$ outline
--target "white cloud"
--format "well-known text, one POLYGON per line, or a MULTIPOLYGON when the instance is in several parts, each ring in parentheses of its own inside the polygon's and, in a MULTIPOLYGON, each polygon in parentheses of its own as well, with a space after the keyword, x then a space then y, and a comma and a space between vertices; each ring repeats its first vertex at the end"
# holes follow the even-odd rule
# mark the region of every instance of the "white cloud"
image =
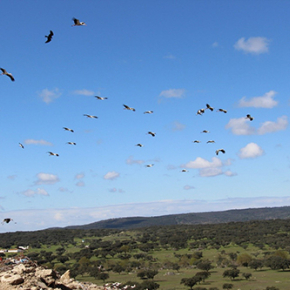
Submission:
POLYGON ((185 190, 189 190, 194 189, 196 188, 194 186, 186 185, 182 188, 185 190))
POLYGON ((200 169, 205 168, 211 168, 220 167, 223 165, 222 161, 218 158, 217 157, 213 157, 211 162, 206 160, 207 159, 200 158, 202 157, 198 157, 193 161, 191 161, 187 163, 183 166, 181 167, 192 168, 200 169))
POLYGON ((91 96, 95 95, 94 91, 92 91, 85 89, 81 89, 83 90, 75 90, 73 93, 78 95, 91 96))
POLYGON ((183 124, 177 121, 176 120, 173 124, 172 129, 174 131, 180 131, 184 130, 186 126, 183 124))
POLYGON ((228 170, 224 172, 224 176, 225 175, 229 177, 235 176, 238 174, 236 173, 235 173, 229 170, 228 170))
POLYGON ((80 173, 75 175, 75 179, 80 179, 84 178, 85 174, 84 176, 84 173, 80 173))
POLYGON ((161 97, 170 98, 182 98, 185 93, 185 89, 168 89, 170 90, 165 90, 161 92, 159 96, 161 97))
POLYGON ((111 172, 106 173, 103 178, 107 180, 113 180, 119 177, 120 175, 120 173, 113 171, 109 171, 111 172))
POLYGON ((244 147, 240 149, 238 156, 242 159, 251 158, 255 158, 264 154, 264 152, 262 148, 255 143, 249 143, 244 147))
POLYGON ((142 160, 134 160, 134 157, 132 156, 128 156, 130 157, 126 160, 126 164, 130 165, 139 164, 140 165, 144 163, 144 161, 142 160))
POLYGON ((46 173, 40 173, 38 174, 37 175, 37 181, 36 179, 35 184, 50 184, 48 185, 54 184, 60 181, 57 175, 46 173))
POLYGON ((272 108, 276 106, 277 106, 278 102, 274 100, 274 96, 278 93, 272 90, 263 95, 263 96, 254 97, 248 100, 246 100, 246 97, 243 97, 239 102, 239 107, 246 107, 265 108, 272 108))
POLYGON ((53 145, 52 143, 42 139, 40 140, 30 139, 26 139, 24 142, 24 143, 30 145, 28 144, 39 145, 51 146, 53 145))
POLYGON ((223 174, 223 172, 221 168, 211 167, 213 168, 202 168, 199 173, 201 177, 210 177, 217 176, 223 174))
POLYGON ((68 190, 68 189, 64 187, 60 187, 59 190, 61 192, 72 192, 68 190))
POLYGON ((84 187, 85 185, 86 184, 82 181, 80 181, 76 183, 76 186, 80 187, 84 187))
POLYGON ((35 189, 37 190, 33 190, 29 189, 21 193, 24 195, 28 197, 34 196, 36 195, 40 195, 49 196, 49 195, 46 190, 39 188, 35 189))
MULTIPOLYGON (((12 217, 16 224, 12 224, 8 231, 32 231, 44 229, 52 227, 63 227, 71 225, 82 225, 102 220, 114 218, 143 216, 147 217, 174 214, 216 211, 221 211, 233 209, 240 209, 284 206, 290 204, 290 196, 278 197, 264 196, 247 198, 242 197, 213 200, 194 199, 188 200, 165 200, 142 203, 134 203, 111 205, 99 207, 83 208, 68 208, 28 210, 9 211, 5 211, 5 215, 12 217)), ((8 230, 4 227, 0 227, 0 234, 8 230)))
POLYGON ((44 89, 38 94, 41 99, 47 104, 51 103, 53 101, 61 96, 61 94, 57 88, 56 88, 52 90, 44 89))
POLYGON ((212 45, 212 47, 218 47, 219 45, 219 43, 218 42, 214 42, 212 45))
POLYGON ((241 38, 235 43, 234 47, 235 49, 244 51, 245 53, 258 54, 264 53, 268 52, 269 41, 270 40, 264 37, 251 37, 247 40, 246 41, 244 37, 242 38, 241 38))
POLYGON ((259 135, 262 135, 268 133, 272 133, 278 131, 284 130, 287 128, 288 124, 288 120, 287 116, 283 116, 277 119, 277 122, 267 121, 265 122, 259 127, 257 131, 259 135))
POLYGON ((256 131, 255 128, 251 127, 249 124, 249 120, 244 117, 240 118, 238 118, 230 119, 230 120, 226 126, 226 129, 231 129, 232 133, 236 135, 251 135, 255 134, 256 131))

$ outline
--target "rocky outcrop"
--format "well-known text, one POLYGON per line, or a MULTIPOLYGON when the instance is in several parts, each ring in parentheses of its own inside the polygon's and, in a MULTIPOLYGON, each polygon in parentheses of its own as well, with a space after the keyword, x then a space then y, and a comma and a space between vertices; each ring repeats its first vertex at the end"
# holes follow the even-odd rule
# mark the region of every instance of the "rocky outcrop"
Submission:
POLYGON ((101 290, 106 289, 102 286, 98 286, 92 283, 83 282, 79 282, 74 279, 70 277, 70 272, 69 270, 62 275, 54 270, 50 269, 46 269, 29 260, 28 259, 25 263, 13 264, 2 263, 0 266, 0 289, 3 290, 17 289, 26 290, 48 290, 52 289, 67 290, 77 289, 88 290, 101 290))

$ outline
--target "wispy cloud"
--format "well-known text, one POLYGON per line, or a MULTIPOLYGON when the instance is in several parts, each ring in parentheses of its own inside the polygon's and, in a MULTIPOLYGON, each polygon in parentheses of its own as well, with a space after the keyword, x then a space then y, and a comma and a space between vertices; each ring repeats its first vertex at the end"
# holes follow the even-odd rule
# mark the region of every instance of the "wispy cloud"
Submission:
POLYGON ((73 91, 74 94, 87 96, 91 96, 95 95, 94 91, 92 91, 85 89, 81 89, 83 90, 77 90, 73 91))
POLYGON ((78 181, 76 184, 77 187, 84 187, 85 185, 86 184, 82 181, 78 181))
POLYGON ((58 88, 56 88, 52 90, 44 89, 38 94, 39 96, 42 100, 44 102, 47 104, 51 103, 52 102, 56 99, 60 97, 61 95, 58 88))
POLYGON ((10 175, 6 177, 11 180, 15 180, 17 176, 18 175, 10 175))
POLYGON ((172 130, 175 131, 180 131, 184 130, 186 126, 183 124, 177 121, 174 121, 172 126, 172 130))
POLYGON ((212 45, 212 47, 218 47, 219 45, 219 43, 218 42, 214 42, 212 45))
MULTIPOLYGON (((256 208, 265 207, 271 207, 284 206, 290 204, 290 196, 278 197, 264 196, 245 198, 243 197, 213 200, 209 201, 201 199, 179 200, 164 200, 141 203, 131 203, 98 207, 84 208, 69 208, 47 209, 10 211, 6 211, 5 214, 12 217, 18 224, 12 224, 8 231, 27 231, 45 229, 51 227, 62 227, 72 225, 82 225, 102 220, 114 218, 124 217, 147 216, 145 217, 173 214, 192 213, 196 212, 219 211, 234 209, 256 208)), ((8 230, 0 226, 0 232, 4 232, 8 230)))
POLYGON ((80 174, 76 174, 74 178, 76 179, 80 179, 84 178, 85 174, 83 173, 78 173, 80 174))
POLYGON ((40 140, 31 139, 27 139, 23 142, 26 144, 31 145, 29 144, 37 145, 52 146, 54 145, 50 142, 42 139, 40 140))
POLYGON ((190 190, 195 189, 195 187, 190 185, 186 185, 182 188, 185 190, 190 190))
POLYGON ((164 58, 169 59, 176 59, 176 58, 173 54, 169 53, 165 56, 164 57, 164 58))
POLYGON ((110 187, 109 192, 115 193, 116 192, 120 193, 124 193, 124 190, 115 188, 111 188, 110 187))
POLYGON ((263 95, 263 96, 254 97, 248 100, 244 96, 239 102, 239 107, 246 107, 265 108, 272 108, 276 106, 277 106, 278 102, 274 100, 274 96, 278 93, 272 90, 263 95))
POLYGON ((254 158, 255 158, 264 154, 264 150, 258 145, 255 143, 250 143, 245 146, 246 147, 241 148, 238 155, 241 159, 254 158))
POLYGON ((120 175, 121 174, 115 171, 111 171, 107 173, 106 173, 103 178, 106 180, 113 180, 119 177, 120 175))
POLYGON ((60 181, 57 175, 46 173, 38 173, 37 176, 37 180, 33 183, 39 185, 41 184, 44 184, 49 185, 54 184, 60 181))
POLYGON ((161 92, 159 96, 161 97, 170 98, 181 98, 183 97, 185 93, 185 89, 168 89, 170 90, 165 90, 161 92))
POLYGON ((262 124, 258 129, 257 132, 260 135, 271 133, 278 131, 284 130, 287 128, 288 124, 288 120, 287 116, 283 116, 279 118, 278 117, 277 122, 267 121, 263 123, 262 124))
POLYGON ((24 196, 31 197, 37 195, 49 196, 49 195, 46 190, 39 188, 38 188, 35 190, 29 189, 25 191, 21 192, 21 194, 26 195, 24 196))
POLYGON ((130 157, 126 160, 126 164, 131 165, 138 164, 140 165, 144 163, 144 160, 135 160, 133 156, 128 156, 130 157))
POLYGON ((251 37, 247 40, 243 37, 244 38, 240 38, 234 45, 234 47, 235 49, 244 51, 246 53, 256 54, 258 55, 259 54, 268 52, 269 48, 268 49, 270 41, 270 40, 264 37, 251 37))

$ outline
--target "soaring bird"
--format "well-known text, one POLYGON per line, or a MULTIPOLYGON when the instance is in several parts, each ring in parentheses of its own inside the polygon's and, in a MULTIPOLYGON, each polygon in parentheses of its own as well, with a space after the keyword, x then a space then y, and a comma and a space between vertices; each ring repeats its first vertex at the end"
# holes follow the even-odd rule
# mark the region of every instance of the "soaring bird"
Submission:
POLYGON ((148 134, 149 134, 153 137, 155 137, 156 133, 149 131, 148 134))
POLYGON ((246 117, 246 119, 250 119, 248 120, 253 121, 254 118, 249 114, 247 114, 246 117))
POLYGON ((12 80, 10 81, 15 81, 15 80, 12 74, 7 72, 4 68, 0 68, 2 72, 1 76, 2 75, 6 75, 12 80))
POLYGON ((45 43, 49 43, 52 39, 52 37, 54 34, 52 30, 50 30, 50 32, 48 36, 45 36, 47 39, 45 43))
POLYGON ((144 114, 152 114, 154 112, 152 111, 145 111, 144 114))
POLYGON ((220 154, 218 153, 220 152, 225 153, 225 150, 223 149, 219 149, 217 150, 216 151, 216 155, 220 154))
POLYGON ((197 115, 202 115, 205 111, 205 109, 200 109, 197 111, 197 115))
POLYGON ((153 164, 150 164, 146 165, 146 167, 151 167, 155 165, 153 164))
POLYGON ((99 100, 104 100, 109 98, 106 97, 94 96, 99 100))
POLYGON ((207 143, 215 143, 215 141, 214 140, 211 140, 207 141, 207 143))
POLYGON ((136 146, 141 147, 143 147, 143 145, 139 143, 137 144, 136 145, 136 146))
POLYGON ((74 25, 71 26, 83 26, 87 24, 84 22, 80 22, 79 19, 73 18, 72 20, 74 21, 74 25))
POLYGON ((76 145, 76 143, 74 142, 67 142, 67 144, 72 145, 76 145))
POLYGON ((91 115, 85 114, 83 115, 89 118, 97 118, 99 117, 91 115))
POLYGON ((221 109, 216 110, 219 112, 227 113, 227 110, 221 109))
POLYGON ((196 140, 194 140, 193 143, 200 143, 202 141, 196 140))
POLYGON ((4 218, 2 222, 2 224, 7 223, 8 224, 10 222, 14 220, 10 218, 4 218))
POLYGON ((205 108, 210 110, 213 111, 215 109, 208 104, 206 104, 206 107, 208 108, 205 108))
POLYGON ((208 130, 204 130, 200 133, 209 133, 209 131, 208 130))
POLYGON ((73 132, 75 131, 71 129, 66 127, 63 127, 63 129, 67 131, 73 132))
POLYGON ((135 111, 135 109, 124 104, 123 103, 124 109, 125 109, 133 111, 135 111))
POLYGON ((57 156, 58 158, 59 154, 55 153, 48 151, 50 152, 48 152, 50 156, 57 156))
POLYGON ((184 169, 182 169, 182 172, 188 172, 188 170, 184 169))
POLYGON ((24 145, 21 143, 19 143, 19 146, 24 149, 24 145))

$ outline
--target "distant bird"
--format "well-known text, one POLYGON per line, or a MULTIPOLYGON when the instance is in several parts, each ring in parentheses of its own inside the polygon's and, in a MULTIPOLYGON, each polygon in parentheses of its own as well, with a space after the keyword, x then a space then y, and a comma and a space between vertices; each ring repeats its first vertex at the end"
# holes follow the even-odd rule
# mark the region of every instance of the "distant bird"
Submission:
POLYGON ((208 130, 204 130, 200 133, 209 133, 209 131, 208 130))
POLYGON ((221 109, 216 110, 219 112, 227 113, 227 110, 221 109))
POLYGON ((182 172, 188 172, 188 170, 184 169, 182 169, 182 172))
POLYGON ((94 96, 99 100, 104 100, 109 98, 106 97, 94 96))
POLYGON ((148 134, 149 134, 153 137, 155 137, 156 133, 149 131, 148 134))
POLYGON ((7 223, 8 224, 10 222, 14 220, 10 218, 4 218, 2 222, 2 224, 7 223))
POLYGON ((254 118, 249 114, 247 114, 246 117, 246 119, 250 119, 248 120, 253 121, 254 118))
POLYGON ((45 36, 47 39, 45 43, 49 43, 52 39, 52 37, 54 34, 52 30, 50 30, 50 32, 48 36, 45 36))
POLYGON ((146 165, 146 167, 151 167, 155 165, 153 164, 150 164, 146 165))
POLYGON ((139 143, 137 144, 136 145, 136 146, 141 147, 143 147, 143 145, 139 143))
POLYGON ((207 143, 215 143, 215 141, 214 140, 211 140, 207 141, 207 143))
POLYGON ((133 111, 135 111, 135 109, 124 104, 123 103, 124 109, 125 109, 133 111))
POLYGON ((63 129, 67 131, 73 132, 75 131, 71 129, 66 127, 63 127, 63 129))
POLYGON ((97 118, 99 117, 91 115, 85 114, 83 115, 89 118, 97 118))
POLYGON ((196 140, 194 140, 193 143, 200 143, 202 141, 196 140))
POLYGON ((74 142, 67 142, 67 144, 72 145, 76 145, 76 143, 74 142))
POLYGON ((144 114, 152 114, 154 112, 152 111, 145 111, 144 114))
POLYGON ((202 115, 205 111, 205 109, 200 109, 197 111, 197 115, 202 115))
POLYGON ((58 158, 59 154, 55 153, 48 151, 50 152, 48 152, 50 156, 57 156, 58 158))
POLYGON ((216 151, 216 155, 220 154, 218 153, 220 152, 225 153, 225 150, 223 149, 219 149, 217 150, 216 151))
POLYGON ((207 109, 211 110, 212 111, 215 109, 208 104, 206 104, 207 109))
POLYGON ((24 145, 21 143, 19 143, 19 146, 24 149, 24 145))
POLYGON ((7 72, 4 68, 0 68, 2 72, 1 76, 2 75, 6 75, 12 80, 10 81, 15 81, 15 80, 12 74, 7 72))
POLYGON ((87 24, 84 22, 80 22, 79 19, 73 18, 72 20, 74 21, 74 25, 71 26, 83 26, 87 24))

